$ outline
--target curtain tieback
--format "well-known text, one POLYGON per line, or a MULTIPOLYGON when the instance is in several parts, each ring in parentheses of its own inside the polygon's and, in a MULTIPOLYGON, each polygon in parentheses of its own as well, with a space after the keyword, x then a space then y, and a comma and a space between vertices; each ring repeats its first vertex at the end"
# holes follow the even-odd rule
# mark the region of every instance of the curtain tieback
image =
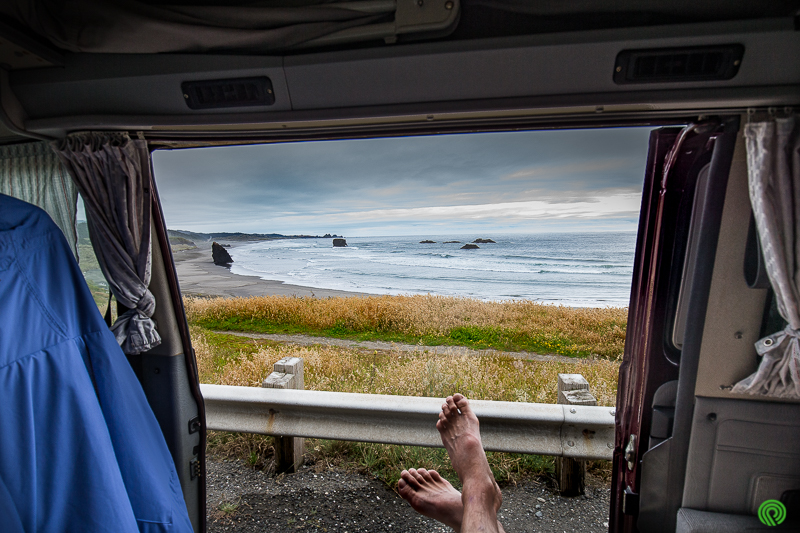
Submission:
POLYGON ((147 351, 161 344, 161 339, 156 329, 155 322, 139 309, 130 309, 118 317, 114 324, 110 328, 125 354, 133 355, 147 351))
MULTIPOLYGON (((759 356, 763 356, 779 347, 787 340, 794 340, 795 344, 800 338, 800 330, 795 330, 789 325, 783 330, 763 338, 756 342, 755 345, 756 350, 759 356)), ((793 355, 796 359, 800 355, 795 348, 793 355)))

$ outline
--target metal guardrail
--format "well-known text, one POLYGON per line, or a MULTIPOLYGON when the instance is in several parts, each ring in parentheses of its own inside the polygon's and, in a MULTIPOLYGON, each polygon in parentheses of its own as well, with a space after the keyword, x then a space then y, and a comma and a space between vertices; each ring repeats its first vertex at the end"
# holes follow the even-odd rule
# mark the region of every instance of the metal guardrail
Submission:
MULTIPOLYGON (((433 398, 260 388, 202 384, 201 389, 205 402, 207 427, 212 430, 253 433, 291 437, 304 437, 432 447, 443 447, 435 425, 444 399, 433 398)), ((615 432, 614 409, 610 407, 580 406, 471 400, 471 404, 480 421, 481 435, 485 450, 570 457, 577 459, 612 459, 615 432)))

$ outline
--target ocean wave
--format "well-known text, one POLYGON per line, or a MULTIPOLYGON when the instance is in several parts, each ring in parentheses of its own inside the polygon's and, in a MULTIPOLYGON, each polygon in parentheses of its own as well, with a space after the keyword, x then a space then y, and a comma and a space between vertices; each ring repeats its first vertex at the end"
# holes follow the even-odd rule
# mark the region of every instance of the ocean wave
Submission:
MULTIPOLYGON (((635 236, 625 235, 619 240, 609 235, 589 236, 574 235, 569 238, 528 236, 505 239, 499 236, 490 236, 499 243, 481 247, 479 251, 460 251, 454 246, 419 246, 420 237, 388 238, 380 239, 348 238, 348 248, 335 248, 310 240, 274 241, 236 246, 230 250, 235 261, 231 269, 234 273, 256 276, 310 287, 381 294, 436 294, 476 298, 484 300, 525 299, 575 305, 627 305, 632 277, 635 236)), ((455 236, 431 236, 431 240, 457 240, 470 243, 475 237, 455 236)))

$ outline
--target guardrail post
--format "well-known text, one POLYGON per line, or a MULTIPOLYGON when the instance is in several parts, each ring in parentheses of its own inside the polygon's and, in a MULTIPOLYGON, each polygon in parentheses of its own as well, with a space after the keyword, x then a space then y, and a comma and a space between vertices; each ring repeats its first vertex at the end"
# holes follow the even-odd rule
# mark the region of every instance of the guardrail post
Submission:
MULTIPOLYGON (((570 458, 557 457, 555 465, 555 472, 559 490, 563 496, 574 496, 585 493, 585 461, 570 458)), ((589 391, 589 383, 581 374, 558 374, 558 404, 567 405, 597 405, 596 399, 589 391)))
MULTIPOLYGON (((273 364, 273 372, 264 380, 262 387, 269 388, 304 390, 303 358, 286 357, 273 364)), ((288 473, 295 472, 303 464, 304 438, 300 437, 281 437, 275 437, 275 451, 276 473, 288 473)))

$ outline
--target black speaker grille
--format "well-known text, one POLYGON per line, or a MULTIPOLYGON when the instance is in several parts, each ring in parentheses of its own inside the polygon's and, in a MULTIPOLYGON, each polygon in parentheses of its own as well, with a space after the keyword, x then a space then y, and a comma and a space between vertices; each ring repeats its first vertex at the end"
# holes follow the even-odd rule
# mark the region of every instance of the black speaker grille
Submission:
POLYGON ((613 80, 618 84, 724 80, 732 79, 738 71, 745 48, 739 44, 721 46, 654 50, 626 50, 617 55, 613 80))
POLYGON ((205 109, 272 105, 275 100, 271 80, 265 77, 213 80, 189 81, 181 83, 184 98, 189 108, 194 109, 205 109))

